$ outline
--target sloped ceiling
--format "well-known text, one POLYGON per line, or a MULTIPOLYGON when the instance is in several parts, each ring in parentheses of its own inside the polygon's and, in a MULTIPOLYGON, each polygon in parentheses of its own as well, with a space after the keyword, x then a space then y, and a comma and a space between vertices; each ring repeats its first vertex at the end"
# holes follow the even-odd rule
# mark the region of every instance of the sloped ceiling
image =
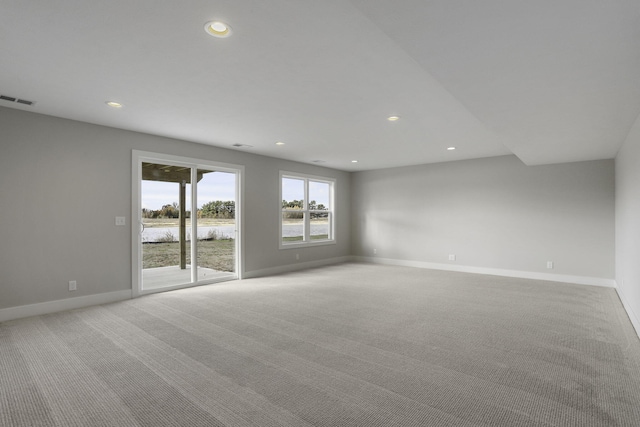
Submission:
POLYGON ((99 2, 80 0, 0 0, 0 94, 36 101, 33 107, 0 100, 2 106, 234 149, 233 144, 250 145, 240 150, 309 163, 320 159, 323 165, 344 170, 360 170, 513 154, 529 165, 613 158, 640 111, 640 1, 610 1, 430 0, 224 1, 114 0, 99 2), (218 18, 232 25, 233 35, 222 40, 205 34, 204 23, 218 18), (117 110, 106 106, 109 99, 125 105, 117 110), (390 115, 401 116, 395 123, 385 120, 390 115))

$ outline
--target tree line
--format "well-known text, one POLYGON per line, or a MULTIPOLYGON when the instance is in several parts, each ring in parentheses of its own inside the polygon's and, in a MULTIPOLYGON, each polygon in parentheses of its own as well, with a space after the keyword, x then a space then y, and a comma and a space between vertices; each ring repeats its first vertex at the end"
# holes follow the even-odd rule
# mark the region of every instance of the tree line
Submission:
MULTIPOLYGON (((304 205, 304 200, 291 200, 293 201, 282 200, 282 206, 283 210, 286 209, 302 210, 304 205)), ((308 210, 312 211, 323 210, 329 210, 324 204, 318 204, 315 200, 311 200, 308 205, 308 210)), ((292 219, 303 219, 303 212, 296 212, 288 211, 283 214, 283 218, 292 219)), ((311 212, 309 217, 313 220, 314 219, 327 218, 329 214, 321 212, 311 212)))
MULTIPOLYGON (((216 200, 203 204, 197 211, 197 218, 235 219, 235 201, 224 201, 216 200)), ((174 202, 175 203, 163 205, 161 209, 155 210, 144 208, 142 210, 142 218, 158 218, 162 219, 169 218, 180 218, 180 207, 178 203, 174 202)), ((291 200, 293 201, 282 200, 282 209, 302 209, 304 205, 304 200, 291 200)), ((318 204, 314 199, 308 203, 308 210, 329 210, 323 203, 318 204)), ((316 214, 312 217, 325 217, 327 214, 316 214)), ((191 211, 186 211, 186 218, 191 218, 191 211)))
MULTIPOLYGON (((203 204, 197 211, 197 218, 235 219, 235 201, 222 201, 218 200, 203 204)), ((180 218, 180 207, 178 203, 174 202, 175 203, 163 205, 161 209, 155 210, 142 208, 142 218, 180 218)), ((191 218, 191 211, 186 211, 185 214, 186 218, 191 218)))
MULTIPOLYGON (((304 205, 304 200, 291 200, 293 201, 282 200, 282 209, 302 209, 304 205)), ((324 204, 318 204, 315 200, 309 201, 308 210, 329 210, 324 204)))

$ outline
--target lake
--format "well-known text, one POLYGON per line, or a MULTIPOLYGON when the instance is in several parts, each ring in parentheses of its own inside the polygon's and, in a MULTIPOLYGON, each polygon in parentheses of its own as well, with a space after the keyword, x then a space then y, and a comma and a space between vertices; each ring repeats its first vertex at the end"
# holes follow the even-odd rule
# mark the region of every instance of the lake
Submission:
MULTIPOLYGON (((172 233, 174 242, 178 240, 179 234, 178 227, 146 227, 142 234, 142 242, 153 242, 164 241, 168 233, 172 233)), ((198 239, 206 238, 209 232, 215 231, 219 238, 235 238, 235 225, 222 225, 220 226, 202 226, 198 227, 198 239)), ((303 228, 301 224, 284 224, 283 229, 284 237, 292 237, 302 235, 303 228)), ((328 223, 321 224, 311 224, 311 235, 328 234, 328 223)), ((190 240, 191 229, 187 226, 187 239, 190 240)))

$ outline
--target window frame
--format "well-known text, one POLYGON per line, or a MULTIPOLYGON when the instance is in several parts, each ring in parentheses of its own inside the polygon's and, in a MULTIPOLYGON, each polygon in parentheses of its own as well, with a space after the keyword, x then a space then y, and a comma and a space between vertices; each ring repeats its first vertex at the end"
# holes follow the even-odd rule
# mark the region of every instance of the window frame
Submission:
POLYGON ((279 198, 278 202, 279 216, 279 231, 278 235, 279 243, 279 249, 287 249, 316 246, 336 244, 335 192, 335 188, 337 181, 335 178, 331 178, 281 170, 279 174, 279 198), (282 207, 283 195, 283 179, 287 178, 301 180, 304 182, 304 205, 302 209, 285 209, 282 207), (303 240, 299 241, 283 242, 283 212, 299 212, 303 214, 303 240), (309 210, 309 182, 317 182, 329 185, 329 210, 309 210), (311 239, 311 213, 327 213, 329 218, 327 239, 311 239))

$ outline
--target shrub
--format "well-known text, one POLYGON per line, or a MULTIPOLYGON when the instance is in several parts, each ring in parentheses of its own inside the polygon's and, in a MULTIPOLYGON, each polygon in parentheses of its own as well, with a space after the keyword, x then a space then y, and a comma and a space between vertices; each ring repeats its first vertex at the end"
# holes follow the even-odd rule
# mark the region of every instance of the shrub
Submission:
POLYGON ((157 239, 158 242, 167 243, 173 242, 177 240, 174 235, 171 231, 167 231, 164 236, 161 237, 157 239))

